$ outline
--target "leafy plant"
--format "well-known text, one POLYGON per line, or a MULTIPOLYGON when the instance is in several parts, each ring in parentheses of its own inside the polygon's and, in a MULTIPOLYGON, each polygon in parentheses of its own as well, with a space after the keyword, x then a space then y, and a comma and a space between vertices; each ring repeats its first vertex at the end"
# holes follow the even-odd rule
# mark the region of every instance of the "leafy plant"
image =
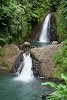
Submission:
POLYGON ((0 45, 3 46, 7 43, 6 42, 5 39, 1 38, 0 39, 0 45))
POLYGON ((43 83, 40 85, 49 85, 55 88, 56 90, 52 93, 51 93, 49 97, 46 98, 46 100, 67 100, 67 73, 63 73, 65 74, 61 74, 61 78, 63 78, 64 79, 66 84, 65 85, 63 84, 58 84, 58 85, 52 82, 49 82, 43 83))
POLYGON ((60 41, 62 41, 66 39, 67 35, 67 0, 61 0, 60 2, 60 6, 58 7, 58 11, 56 12, 60 13, 57 15, 59 16, 57 20, 57 27, 58 25, 57 29, 59 40, 60 41))
POLYGON ((55 11, 57 10, 59 3, 60 5, 60 0, 54 0, 56 1, 52 0, 48 0, 48 4, 50 7, 50 11, 56 12, 55 11))
POLYGON ((67 36, 67 10, 66 6, 67 8, 67 0, 54 0, 56 1, 52 0, 13 0, 15 1, 11 0, 1 0, 0 3, 0 38, 3 38, 5 40, 6 40, 7 43, 14 43, 19 44, 23 42, 23 41, 27 39, 27 38, 31 33, 31 31, 35 25, 36 25, 40 22, 43 21, 44 17, 44 15, 48 13, 49 12, 53 12, 58 11, 59 15, 57 16, 58 21, 57 19, 57 27, 58 25, 57 29, 58 33, 57 31, 59 37, 59 41, 60 41, 64 40, 67 36), (5 35, 7 38, 5 39, 5 35), (58 17, 59 16, 59 19, 58 17))
POLYGON ((3 49, 0 45, 0 57, 4 56, 3 55, 3 49))
POLYGON ((44 4, 48 1, 46 0, 13 0, 15 1, 11 0, 5 0, 7 1, 1 0, 0 7, 0 31, 1 35, 0 33, 0 38, 3 38, 4 39, 8 42, 6 43, 17 43, 15 44, 19 43, 18 44, 23 42, 30 34, 33 27, 34 26, 40 22, 40 17, 43 16, 45 11, 44 8, 46 9, 46 4, 44 4), (7 38, 6 39, 5 38, 6 35, 7 38))
POLYGON ((60 68, 63 72, 67 71, 67 40, 66 40, 61 44, 63 44, 61 50, 61 52, 59 53, 55 53, 53 57, 56 69, 58 69, 59 72, 60 68))

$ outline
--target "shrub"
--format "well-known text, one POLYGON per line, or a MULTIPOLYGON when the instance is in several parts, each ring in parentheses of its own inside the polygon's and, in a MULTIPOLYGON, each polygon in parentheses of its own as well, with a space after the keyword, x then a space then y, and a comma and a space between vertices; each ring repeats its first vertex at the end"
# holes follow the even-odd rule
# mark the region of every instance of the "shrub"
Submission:
POLYGON ((45 11, 44 12, 44 7, 46 10, 46 4, 44 4, 48 1, 46 0, 13 0, 15 1, 11 0, 5 0, 7 1, 1 0, 0 7, 0 34, 1 32, 0 37, 4 39, 5 39, 5 36, 3 33, 9 33, 5 35, 8 36, 7 37, 6 40, 9 44, 11 39, 11 44, 12 42, 14 43, 18 43, 16 44, 22 43, 25 39, 26 41, 26 39, 30 34, 33 27, 40 22, 40 17, 43 16, 45 11), (1 37, 1 33, 2 35, 4 37, 1 37))
POLYGON ((66 39, 63 43, 63 47, 62 45, 61 52, 59 53, 57 53, 53 56, 54 60, 55 66, 58 70, 58 72, 61 68, 62 71, 67 71, 67 41, 66 39))
POLYGON ((0 39, 0 46, 4 46, 6 43, 5 39, 1 38, 0 39))
POLYGON ((66 39, 67 37, 67 0, 60 0, 60 6, 58 8, 57 13, 58 11, 57 20, 57 31, 59 39, 59 41, 62 41, 66 39))
POLYGON ((3 55, 3 49, 0 45, 0 57, 4 56, 3 55))
POLYGON ((58 84, 58 85, 52 82, 41 83, 43 84, 40 85, 49 85, 55 88, 56 90, 52 93, 51 93, 49 97, 46 98, 46 100, 67 100, 67 74, 61 74, 61 78, 63 78, 64 79, 66 84, 65 85, 63 84, 58 84))

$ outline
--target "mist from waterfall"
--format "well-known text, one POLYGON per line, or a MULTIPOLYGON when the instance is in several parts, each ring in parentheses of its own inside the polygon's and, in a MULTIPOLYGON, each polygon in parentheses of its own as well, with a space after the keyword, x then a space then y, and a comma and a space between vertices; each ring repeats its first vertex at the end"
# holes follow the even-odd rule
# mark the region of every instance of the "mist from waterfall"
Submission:
POLYGON ((43 27, 41 33, 41 35, 39 39, 39 42, 49 42, 49 36, 48 38, 50 27, 50 22, 51 14, 48 14, 45 19, 44 24, 43 22, 43 27))
MULTIPOLYGON (((34 76, 33 75, 33 71, 31 70, 32 68, 32 58, 30 57, 30 53, 25 54, 27 53, 23 53, 23 62, 24 66, 21 72, 18 76, 19 77, 15 77, 14 80, 21 81, 28 82, 32 80, 33 80, 34 76)), ((23 65, 21 64, 20 64, 21 66, 23 65)))

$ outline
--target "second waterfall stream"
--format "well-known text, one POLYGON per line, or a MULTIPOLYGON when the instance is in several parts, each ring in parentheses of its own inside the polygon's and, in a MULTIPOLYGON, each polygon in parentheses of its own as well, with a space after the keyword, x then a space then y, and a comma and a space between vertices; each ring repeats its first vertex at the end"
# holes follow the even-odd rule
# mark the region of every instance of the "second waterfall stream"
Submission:
MULTIPOLYGON (((33 75, 33 71, 31 70, 32 68, 32 58, 30 57, 30 53, 26 54, 27 53, 23 53, 23 64, 24 66, 21 72, 18 76, 19 77, 15 77, 14 80, 19 81, 28 82, 32 80, 33 80, 34 76, 33 75)), ((20 64, 21 66, 23 65, 21 64, 20 64)))
POLYGON ((43 26, 41 33, 41 35, 39 39, 39 42, 49 42, 50 41, 49 36, 50 27, 50 23, 51 13, 49 13, 46 17, 44 21, 43 26))

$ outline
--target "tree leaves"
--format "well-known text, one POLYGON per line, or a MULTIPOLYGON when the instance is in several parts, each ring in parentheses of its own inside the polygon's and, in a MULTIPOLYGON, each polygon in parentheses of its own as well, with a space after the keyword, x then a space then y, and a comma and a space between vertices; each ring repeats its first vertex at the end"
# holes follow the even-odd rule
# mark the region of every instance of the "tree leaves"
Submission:
MULTIPOLYGON (((40 22, 40 17, 44 14, 42 13, 46 11, 44 11, 45 2, 48 0, 5 0, 7 1, 1 0, 0 7, 0 27, 2 27, 0 30, 1 33, 4 39, 9 41, 12 40, 12 42, 17 43, 19 40, 19 43, 22 43, 25 38, 31 33, 31 28, 37 24, 38 24, 39 20, 40 22), (8 39, 6 39, 3 33, 5 33, 7 35, 8 39), (9 38, 10 37, 12 38, 9 38), (9 39, 11 40, 8 40, 9 39)), ((1 38, 1 34, 0 36, 1 38)))
MULTIPOLYGON (((46 82, 41 84, 42 85, 50 85, 56 89, 53 93, 49 94, 51 95, 47 97, 46 100, 67 100, 67 83, 66 85, 62 84, 58 84, 58 85, 52 82, 46 82)), ((65 74, 61 74, 61 76, 65 81, 66 83, 67 81, 67 73, 63 73, 65 74)))
POLYGON ((55 88, 58 86, 54 83, 52 82, 46 82, 41 84, 42 85, 49 85, 55 88))

